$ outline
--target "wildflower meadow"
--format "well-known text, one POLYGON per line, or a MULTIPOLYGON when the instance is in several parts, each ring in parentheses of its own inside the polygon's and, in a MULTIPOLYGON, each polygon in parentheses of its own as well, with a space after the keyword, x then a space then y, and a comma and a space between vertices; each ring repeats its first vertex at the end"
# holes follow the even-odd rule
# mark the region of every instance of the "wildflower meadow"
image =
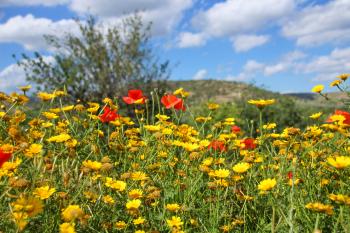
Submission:
MULTIPOLYGON (((161 95, 156 91, 145 93, 140 89, 129 90, 128 95, 121 98, 105 98, 98 102, 67 104, 67 94, 64 89, 51 92, 37 92, 34 100, 28 97, 29 86, 22 86, 18 92, 9 95, 0 93, 0 231, 4 233, 19 232, 58 232, 62 233, 87 232, 133 232, 137 233, 184 232, 350 232, 350 154, 350 114, 347 109, 334 109, 334 113, 330 115, 317 112, 307 117, 314 123, 305 128, 288 127, 280 131, 276 130, 279 122, 265 122, 263 117, 266 110, 280 100, 276 99, 253 99, 248 101, 259 114, 258 127, 245 132, 238 122, 239 116, 234 116, 216 121, 212 120, 220 106, 214 101, 207 104, 209 115, 195 115, 187 101, 192 94, 181 88, 161 95), (30 104, 31 100, 37 102, 35 110, 30 104)), ((330 85, 347 94, 346 81, 350 74, 342 74, 330 85)), ((325 97, 325 101, 330 101, 319 84, 312 91, 325 97)))

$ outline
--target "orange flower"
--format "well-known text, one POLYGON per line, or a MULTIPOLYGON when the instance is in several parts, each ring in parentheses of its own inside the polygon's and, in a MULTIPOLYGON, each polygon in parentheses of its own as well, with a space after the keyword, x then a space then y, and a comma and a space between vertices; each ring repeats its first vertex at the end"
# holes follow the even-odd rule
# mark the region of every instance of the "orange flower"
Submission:
POLYGON ((332 119, 335 115, 340 115, 344 117, 345 118, 343 122, 341 123, 348 125, 350 125, 350 113, 345 111, 339 110, 335 110, 335 113, 329 117, 326 121, 326 122, 331 123, 335 121, 336 120, 332 119))
POLYGON ((177 110, 180 110, 185 111, 186 109, 181 98, 179 98, 174 95, 168 94, 170 95, 166 95, 161 98, 161 102, 166 108, 167 109, 173 108, 177 110))

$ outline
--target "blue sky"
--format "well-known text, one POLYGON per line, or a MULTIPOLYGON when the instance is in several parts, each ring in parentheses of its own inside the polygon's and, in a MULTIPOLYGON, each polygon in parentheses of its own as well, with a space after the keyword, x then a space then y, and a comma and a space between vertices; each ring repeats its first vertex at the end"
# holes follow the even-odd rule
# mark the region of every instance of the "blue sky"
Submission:
POLYGON ((330 92, 329 84, 338 74, 350 72, 350 0, 216 0, 77 0, 0 0, 0 91, 13 91, 18 86, 26 84, 24 72, 15 64, 14 53, 19 59, 22 52, 31 55, 35 51, 39 51, 47 56, 47 60, 50 61, 50 49, 42 38, 43 34, 54 34, 60 36, 67 30, 71 33, 77 33, 77 28, 73 18, 84 19, 87 14, 94 14, 102 24, 116 25, 123 18, 138 10, 145 21, 152 21, 154 38, 152 42, 155 50, 161 59, 169 59, 173 67, 171 78, 175 80, 206 79, 216 79, 238 81, 256 84, 270 90, 282 92, 308 92, 315 84, 323 83, 330 92))

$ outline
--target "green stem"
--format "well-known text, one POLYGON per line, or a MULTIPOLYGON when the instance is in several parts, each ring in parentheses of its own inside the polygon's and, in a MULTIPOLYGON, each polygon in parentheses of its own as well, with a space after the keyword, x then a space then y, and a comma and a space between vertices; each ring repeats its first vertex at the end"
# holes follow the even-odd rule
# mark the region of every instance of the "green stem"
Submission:
POLYGON ((272 218, 271 229, 271 233, 274 233, 275 231, 275 206, 273 206, 272 209, 272 218))

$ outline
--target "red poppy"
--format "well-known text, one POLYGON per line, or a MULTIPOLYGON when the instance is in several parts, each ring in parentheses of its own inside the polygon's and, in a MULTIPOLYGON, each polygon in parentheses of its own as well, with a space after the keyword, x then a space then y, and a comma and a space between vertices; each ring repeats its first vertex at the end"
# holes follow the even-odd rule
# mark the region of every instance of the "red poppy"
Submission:
POLYGON ((345 124, 350 125, 350 113, 345 111, 340 110, 336 110, 334 111, 336 112, 325 121, 329 123, 333 122, 332 117, 334 115, 340 115, 344 116, 345 120, 344 119, 343 124, 345 124))
POLYGON ((240 132, 241 130, 241 128, 239 126, 235 125, 234 124, 231 128, 232 133, 236 133, 235 134, 240 132))
POLYGON ((161 98, 161 102, 166 108, 167 109, 173 108, 177 110, 180 110, 185 111, 186 109, 181 98, 179 98, 174 95, 168 94, 170 95, 166 95, 161 98))
POLYGON ((293 172, 291 171, 290 170, 287 174, 288 179, 292 179, 293 177, 293 172))
POLYGON ((258 146, 255 144, 255 139, 253 138, 247 138, 243 140, 242 141, 242 142, 244 145, 243 149, 254 149, 258 146))
POLYGON ((142 90, 136 89, 138 90, 130 90, 128 91, 128 95, 127 97, 123 97, 124 102, 128 104, 144 104, 146 99, 147 99, 143 94, 142 90))
POLYGON ((0 167, 1 169, 2 165, 10 159, 12 155, 11 153, 7 153, 3 151, 0 149, 0 167))
POLYGON ((116 113, 118 111, 116 110, 112 110, 107 106, 102 110, 104 110, 103 115, 102 113, 99 117, 101 121, 102 122, 104 123, 107 122, 113 121, 121 116, 116 113))
POLYGON ((211 149, 215 150, 213 151, 220 150, 222 152, 227 151, 227 147, 226 149, 224 142, 215 140, 213 141, 208 145, 208 149, 210 150, 211 149))

